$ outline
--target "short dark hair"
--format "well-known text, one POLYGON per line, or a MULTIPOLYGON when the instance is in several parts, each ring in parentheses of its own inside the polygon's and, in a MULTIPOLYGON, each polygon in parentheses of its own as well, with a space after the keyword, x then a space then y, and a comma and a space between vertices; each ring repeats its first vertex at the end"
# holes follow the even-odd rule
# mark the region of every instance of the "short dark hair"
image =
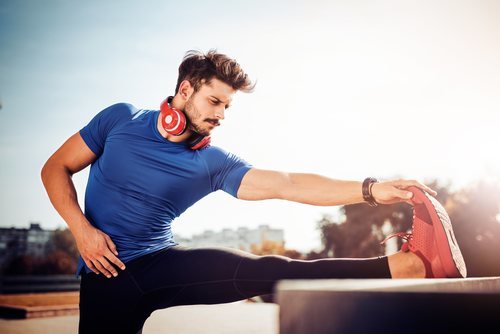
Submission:
POLYGON ((176 95, 183 80, 188 80, 193 87, 195 92, 199 90, 202 84, 208 83, 215 78, 231 86, 233 89, 245 92, 251 92, 255 86, 237 62, 233 59, 224 54, 218 53, 216 49, 211 49, 205 54, 200 51, 192 50, 188 51, 179 67, 179 75, 175 91, 176 95))

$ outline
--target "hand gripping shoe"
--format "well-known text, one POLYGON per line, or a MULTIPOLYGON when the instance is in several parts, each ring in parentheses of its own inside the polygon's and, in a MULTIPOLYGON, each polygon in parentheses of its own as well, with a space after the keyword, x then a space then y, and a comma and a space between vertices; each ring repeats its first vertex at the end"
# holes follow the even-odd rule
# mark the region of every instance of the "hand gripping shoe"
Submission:
POLYGON ((388 236, 382 243, 394 236, 399 236, 406 240, 401 249, 404 252, 411 251, 421 258, 425 266, 426 272, 426 278, 452 278, 467 277, 466 265, 453 232, 451 221, 446 211, 443 207, 436 199, 417 187, 412 186, 406 189, 410 191, 414 194, 411 200, 413 204, 413 217, 412 232, 408 233, 398 233, 388 236))

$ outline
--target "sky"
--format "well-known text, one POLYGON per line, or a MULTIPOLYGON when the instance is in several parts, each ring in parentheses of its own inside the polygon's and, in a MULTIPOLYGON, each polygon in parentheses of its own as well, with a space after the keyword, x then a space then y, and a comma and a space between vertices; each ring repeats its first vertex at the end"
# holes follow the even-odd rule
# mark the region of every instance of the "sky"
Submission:
MULTIPOLYGON (((212 143, 236 154, 259 168, 321 174, 335 179, 361 180, 370 175, 384 181, 394 178, 416 179, 426 183, 436 180, 456 190, 483 179, 498 179, 500 172, 498 129, 500 122, 500 1, 443 1, 439 0, 395 1, 188 1, 4 1, 0 3, 0 218, 0 227, 28 227, 32 220, 49 229, 65 227, 65 223, 51 205, 40 178, 40 170, 49 156, 102 109, 117 102, 127 102, 144 109, 158 109, 163 98, 174 93, 178 67, 186 51, 193 49, 205 51, 214 48, 236 59, 258 86, 252 94, 238 93, 221 126, 213 133, 212 143)), ((253 227, 264 224, 285 230, 286 247, 304 251, 320 248, 320 241, 316 223, 323 214, 337 216, 339 207, 320 207, 278 200, 240 201, 220 191, 204 198, 173 222, 173 232, 184 237, 210 229, 253 227)), ((82 209, 89 167, 73 177, 82 209)))

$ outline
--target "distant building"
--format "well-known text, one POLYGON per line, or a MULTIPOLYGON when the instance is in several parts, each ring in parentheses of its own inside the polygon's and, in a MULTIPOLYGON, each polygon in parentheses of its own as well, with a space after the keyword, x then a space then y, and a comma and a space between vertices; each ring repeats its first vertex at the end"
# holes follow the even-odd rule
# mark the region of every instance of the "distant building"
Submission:
POLYGON ((31 222, 29 228, 0 228, 0 268, 3 268, 6 263, 11 259, 18 256, 27 255, 38 257, 42 257, 47 255, 50 245, 50 240, 54 231, 42 229, 39 223, 31 222))
POLYGON ((178 236, 174 236, 176 242, 184 246, 191 247, 216 246, 227 247, 250 251, 253 245, 260 245, 265 241, 272 241, 282 245, 284 245, 284 231, 281 229, 273 229, 266 225, 261 225, 256 229, 250 229, 245 227, 241 227, 235 230, 226 228, 221 231, 215 232, 211 230, 207 230, 199 234, 193 235, 191 239, 178 236))
MULTIPOLYGON (((191 239, 178 236, 174 236, 175 240, 180 244, 189 247, 218 246, 235 248, 247 251, 251 251, 252 247, 262 245, 264 241, 272 241, 280 245, 284 246, 284 231, 281 229, 273 229, 266 225, 260 225, 257 229, 252 229, 241 227, 235 230, 226 228, 218 232, 207 230, 200 234, 193 235, 191 239)), ((9 261, 14 258, 19 256, 28 255, 36 257, 45 257, 50 251, 52 246, 50 242, 55 230, 45 230, 36 222, 31 222, 29 228, 0 228, 0 272, 9 261)))
POLYGON ((36 223, 31 223, 29 228, 27 232, 27 245, 26 254, 37 257, 41 257, 46 256, 51 245, 49 243, 51 239, 54 232, 53 230, 45 230, 41 228, 40 224, 36 223))

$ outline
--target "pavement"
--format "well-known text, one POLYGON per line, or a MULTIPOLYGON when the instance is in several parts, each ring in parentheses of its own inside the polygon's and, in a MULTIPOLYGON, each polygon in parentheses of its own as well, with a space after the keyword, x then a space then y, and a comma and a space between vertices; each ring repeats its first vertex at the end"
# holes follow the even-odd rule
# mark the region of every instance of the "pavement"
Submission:
MULTIPOLYGON (((167 334, 171 333, 180 334, 197 334, 201 333, 208 334, 279 334, 279 305, 272 303, 253 303, 245 301, 239 301, 232 303, 208 305, 179 306, 155 311, 146 322, 142 334, 167 334)), ((8 320, 10 319, 0 319, 0 334, 47 334, 69 334, 78 332, 78 315, 64 316, 8 320)))

